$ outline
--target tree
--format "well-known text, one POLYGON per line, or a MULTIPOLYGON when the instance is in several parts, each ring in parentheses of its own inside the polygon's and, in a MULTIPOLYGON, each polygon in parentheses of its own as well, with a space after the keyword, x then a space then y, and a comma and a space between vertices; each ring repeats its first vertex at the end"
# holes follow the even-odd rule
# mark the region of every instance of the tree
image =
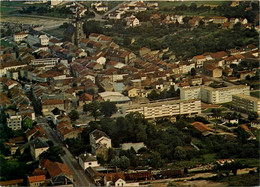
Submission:
POLYGON ((258 116, 257 112, 249 112, 248 115, 248 120, 252 121, 258 118, 258 116))
POLYGON ((101 115, 100 111, 101 107, 100 103, 96 101, 95 101, 93 102, 92 102, 88 104, 84 107, 85 109, 85 111, 89 111, 91 114, 95 119, 96 122, 97 117, 101 115))
POLYGON ((75 120, 79 119, 79 115, 77 111, 76 110, 72 110, 68 115, 71 119, 73 121, 77 121, 75 120))
POLYGON ((117 156, 116 156, 110 161, 110 165, 112 165, 114 167, 120 167, 120 158, 117 156))
POLYGON ((185 160, 187 156, 186 150, 182 147, 181 146, 177 146, 175 149, 174 156, 175 159, 180 160, 185 160))
POLYGON ((51 146, 47 151, 42 153, 40 156, 41 157, 46 158, 53 162, 58 161, 58 162, 62 162, 61 158, 59 157, 62 156, 66 153, 65 152, 62 147, 58 146, 51 146))
POLYGON ((196 70, 197 69, 193 68, 191 70, 191 76, 195 76, 196 74, 196 70))
POLYGON ((33 125, 33 120, 28 117, 26 118, 22 121, 23 125, 22 126, 24 130, 27 130, 28 128, 31 129, 33 125))
POLYGON ((106 101, 104 102, 102 102, 101 105, 101 111, 104 115, 106 117, 111 117, 111 115, 117 112, 117 108, 114 102, 106 101))
POLYGON ((162 167, 163 163, 163 161, 162 161, 160 153, 156 152, 152 152, 150 156, 150 163, 152 167, 158 169, 156 168, 162 167))
POLYGON ((217 109, 213 108, 211 111, 213 114, 213 116, 217 117, 221 116, 222 111, 220 110, 222 109, 217 109))
POLYGON ((120 157, 120 168, 124 170, 125 169, 127 169, 130 165, 130 161, 128 157, 124 156, 120 157))
POLYGON ((155 100, 159 99, 159 94, 157 94, 157 93, 154 89, 151 91, 152 92, 148 94, 148 99, 151 100, 155 100))

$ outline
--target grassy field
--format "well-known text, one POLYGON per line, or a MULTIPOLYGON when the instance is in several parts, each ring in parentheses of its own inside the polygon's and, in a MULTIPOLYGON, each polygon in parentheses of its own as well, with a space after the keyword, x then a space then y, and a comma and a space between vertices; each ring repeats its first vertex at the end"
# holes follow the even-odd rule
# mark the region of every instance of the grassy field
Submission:
POLYGON ((160 1, 158 4, 160 9, 161 8, 169 8, 178 6, 183 5, 189 6, 193 3, 194 3, 198 6, 205 5, 203 6, 207 5, 210 6, 210 5, 214 6, 215 5, 220 5, 225 1, 185 1, 187 2, 179 1, 172 2, 166 1, 160 1))
POLYGON ((49 34, 58 38, 63 38, 63 36, 64 28, 57 28, 53 29, 44 31, 49 34))
POLYGON ((9 43, 9 42, 4 41, 4 39, 0 40, 1 47, 3 44, 3 46, 8 47, 12 47, 14 45, 10 44, 9 43))
POLYGON ((260 182, 259 184, 259 174, 257 173, 253 173, 255 174, 245 174, 241 175, 233 176, 226 177, 220 180, 219 182, 227 183, 230 186, 259 186, 260 182))
POLYGON ((9 14, 15 11, 20 10, 24 7, 33 6, 42 6, 42 3, 28 4, 24 4, 24 2, 14 1, 10 1, 12 2, 1 2, 1 6, 0 11, 1 15, 4 15, 9 14))
POLYGON ((247 158, 243 158, 241 159, 235 159, 238 161, 243 164, 254 167, 258 167, 259 165, 259 159, 255 158, 245 159, 247 158))

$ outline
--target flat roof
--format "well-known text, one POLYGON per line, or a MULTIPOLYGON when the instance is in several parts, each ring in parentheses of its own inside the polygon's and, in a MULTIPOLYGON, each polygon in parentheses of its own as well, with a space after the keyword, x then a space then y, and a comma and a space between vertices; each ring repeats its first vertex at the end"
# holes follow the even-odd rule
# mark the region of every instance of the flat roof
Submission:
POLYGON ((260 99, 249 95, 239 94, 235 94, 237 95, 232 95, 234 96, 249 100, 256 101, 256 102, 260 102, 260 99))
POLYGON ((129 109, 133 108, 146 107, 155 107, 157 106, 168 105, 182 103, 189 103, 197 101, 201 101, 200 102, 202 101, 198 99, 191 99, 187 100, 170 100, 154 102, 145 103, 135 104, 131 104, 121 105, 121 107, 124 107, 129 109))
POLYGON ((240 88, 248 88, 249 91, 249 86, 243 85, 236 85, 224 87, 218 88, 214 88, 207 86, 203 86, 205 85, 201 86, 201 88, 208 90, 215 91, 216 90, 217 91, 222 90, 226 90, 240 88))

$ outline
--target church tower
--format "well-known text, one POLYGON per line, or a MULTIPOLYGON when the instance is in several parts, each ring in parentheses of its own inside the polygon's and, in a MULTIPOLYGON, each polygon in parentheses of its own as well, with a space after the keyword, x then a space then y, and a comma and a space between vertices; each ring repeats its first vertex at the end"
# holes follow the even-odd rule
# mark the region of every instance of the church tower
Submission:
POLYGON ((75 16, 75 20, 73 24, 75 28, 75 32, 74 41, 71 41, 77 46, 78 46, 80 41, 81 41, 81 39, 85 38, 83 30, 83 24, 80 14, 79 6, 78 8, 77 6, 75 16))
POLYGON ((64 32, 64 40, 72 42, 74 45, 78 46, 81 40, 81 39, 85 38, 85 35, 83 31, 83 22, 80 13, 81 13, 79 7, 77 7, 76 10, 75 14, 75 18, 72 23, 64 32))

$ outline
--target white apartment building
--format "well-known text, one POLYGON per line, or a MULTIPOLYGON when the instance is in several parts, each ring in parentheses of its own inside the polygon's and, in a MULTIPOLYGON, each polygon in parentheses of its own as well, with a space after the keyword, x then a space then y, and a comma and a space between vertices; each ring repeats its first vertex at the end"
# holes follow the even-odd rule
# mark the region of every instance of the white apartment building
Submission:
POLYGON ((37 31, 30 31, 28 35, 27 40, 30 45, 33 45, 38 43, 42 45, 43 46, 49 45, 49 37, 45 34, 43 34, 37 31))
POLYGON ((16 33, 13 35, 14 39, 15 42, 19 42, 25 39, 28 35, 27 33, 16 33))
POLYGON ((196 99, 200 99, 201 97, 201 90, 200 86, 194 86, 196 87, 180 88, 180 98, 181 100, 196 99))
POLYGON ((51 6, 55 6, 60 4, 64 1, 60 0, 51 0, 51 6))
POLYGON ((147 104, 128 105, 122 106, 123 110, 125 110, 126 115, 132 112, 138 112, 142 114, 143 114, 146 119, 152 119, 164 117, 168 117, 180 115, 191 115, 200 114, 201 112, 201 101, 197 99, 193 99, 189 100, 171 100, 165 101, 151 102, 147 104))
POLYGON ((41 59, 33 59, 30 64, 31 65, 43 65, 49 67, 53 67, 58 64, 59 58, 43 58, 41 59))
POLYGON ((21 115, 16 115, 12 116, 11 115, 8 119, 7 117, 7 126, 13 130, 20 130, 22 127, 22 119, 21 115))
POLYGON ((231 86, 219 88, 214 88, 206 86, 201 86, 201 100, 204 102, 216 104, 220 103, 231 102, 232 100, 232 95, 241 94, 245 95, 249 95, 250 94, 249 89, 250 88, 249 86, 241 85, 233 85, 235 86, 231 86))
POLYGON ((259 116, 260 114, 260 99, 255 97, 253 97, 249 95, 237 94, 232 96, 232 104, 234 108, 240 109, 244 111, 248 111, 257 112, 259 116))

